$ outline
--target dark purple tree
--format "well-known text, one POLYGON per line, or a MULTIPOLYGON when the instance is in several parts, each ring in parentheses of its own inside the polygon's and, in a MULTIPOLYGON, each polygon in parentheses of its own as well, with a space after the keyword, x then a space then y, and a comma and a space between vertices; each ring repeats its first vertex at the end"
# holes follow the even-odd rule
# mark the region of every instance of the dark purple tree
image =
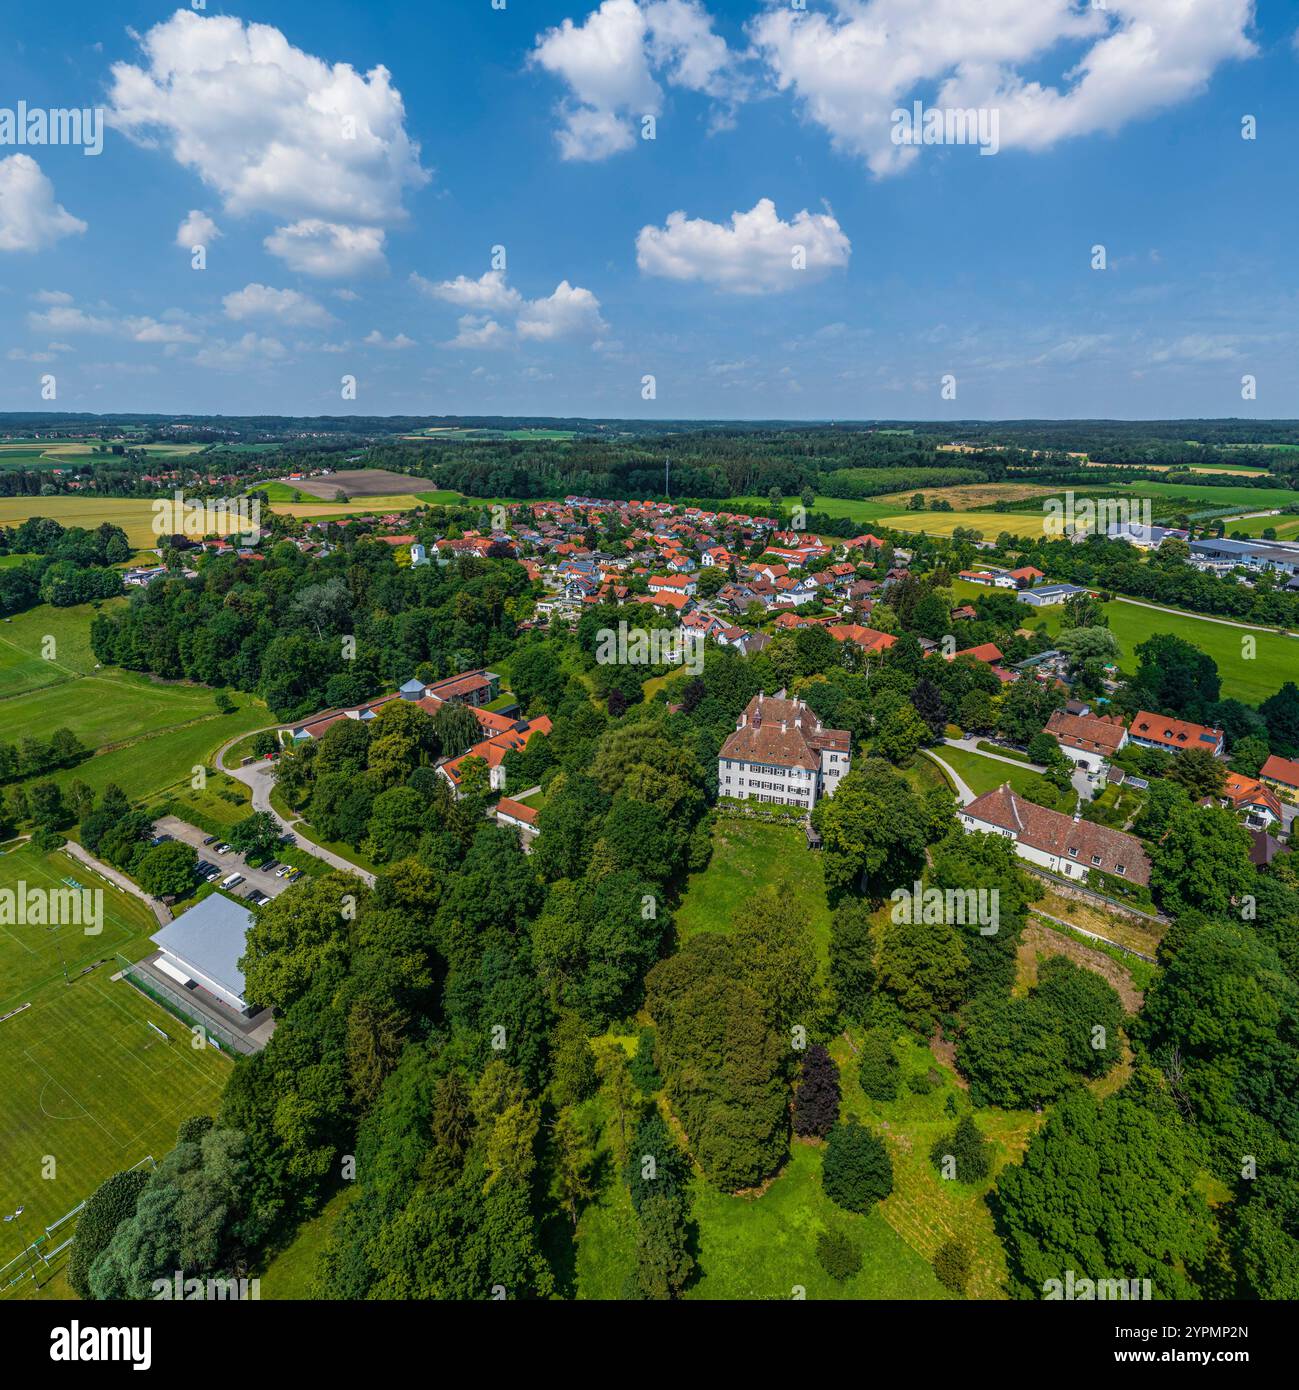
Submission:
POLYGON ((801 1075, 794 1102, 793 1128, 797 1134, 806 1137, 826 1137, 838 1119, 841 1091, 837 1066, 824 1046, 815 1043, 808 1050, 803 1062, 801 1075))

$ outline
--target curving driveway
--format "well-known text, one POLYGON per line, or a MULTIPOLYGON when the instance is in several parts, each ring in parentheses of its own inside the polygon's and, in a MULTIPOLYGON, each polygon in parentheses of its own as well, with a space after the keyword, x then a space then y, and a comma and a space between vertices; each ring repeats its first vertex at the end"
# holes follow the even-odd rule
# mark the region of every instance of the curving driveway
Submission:
MULTIPOLYGON (((215 763, 219 770, 245 783, 251 789, 253 811, 269 813, 284 833, 293 834, 297 848, 344 872, 355 874, 372 887, 375 881, 374 875, 331 851, 314 843, 303 834, 294 833, 302 818, 287 820, 271 805, 271 794, 274 784, 275 763, 259 760, 240 767, 226 766, 224 759, 230 748, 249 737, 247 732, 230 740, 219 748, 215 756, 215 763)), ((283 726, 276 725, 252 732, 279 731, 283 726)))
POLYGON ((960 805, 964 806, 976 799, 975 794, 969 786, 952 767, 931 749, 926 748, 922 750, 924 754, 936 763, 944 773, 954 788, 960 805))

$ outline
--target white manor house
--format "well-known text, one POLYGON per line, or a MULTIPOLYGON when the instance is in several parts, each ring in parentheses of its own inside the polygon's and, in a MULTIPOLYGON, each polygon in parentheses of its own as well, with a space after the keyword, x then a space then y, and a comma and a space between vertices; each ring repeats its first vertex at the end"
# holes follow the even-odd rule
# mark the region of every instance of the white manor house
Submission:
POLYGON ((851 763, 849 730, 827 729, 803 701, 784 699, 783 691, 768 699, 761 692, 752 699, 739 719, 736 730, 723 744, 718 758, 718 787, 721 796, 804 807, 810 810, 823 797, 832 796, 851 763))

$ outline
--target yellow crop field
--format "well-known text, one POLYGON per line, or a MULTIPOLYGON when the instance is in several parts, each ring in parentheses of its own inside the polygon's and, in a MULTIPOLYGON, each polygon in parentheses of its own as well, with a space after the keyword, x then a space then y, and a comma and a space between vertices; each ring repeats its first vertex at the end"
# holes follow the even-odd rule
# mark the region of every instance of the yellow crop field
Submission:
POLYGON ((1016 536, 1038 536, 1042 534, 1046 517, 1043 512, 933 512, 925 511, 882 517, 879 524, 884 527, 909 532, 924 532, 932 536, 949 536, 958 528, 975 529, 982 533, 984 539, 993 540, 1004 531, 1016 536))
MULTIPOLYGON (((154 528, 153 498, 117 498, 59 495, 44 497, 0 497, 0 526, 13 527, 30 518, 38 516, 52 519, 67 527, 93 528, 105 522, 122 527, 131 545, 143 549, 151 549, 159 543, 154 528)), ((236 524, 222 529, 236 530, 236 524)))
POLYGON ((925 487, 906 489, 872 498, 875 503, 889 503, 903 506, 919 491, 928 502, 940 497, 951 503, 954 509, 959 510, 989 505, 998 501, 1017 502, 1061 493, 1061 488, 1040 484, 1026 483, 976 483, 943 487, 925 487))

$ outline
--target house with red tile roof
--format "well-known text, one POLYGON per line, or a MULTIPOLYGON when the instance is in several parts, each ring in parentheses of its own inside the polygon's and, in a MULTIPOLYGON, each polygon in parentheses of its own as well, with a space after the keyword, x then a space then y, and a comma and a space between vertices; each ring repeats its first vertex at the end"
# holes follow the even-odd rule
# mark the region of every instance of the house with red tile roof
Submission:
POLYGON ((955 652, 950 659, 966 656, 987 665, 996 666, 1000 664, 1004 658, 999 648, 993 643, 989 642, 955 652))
POLYGON ((1129 726, 1128 732, 1132 741, 1142 747, 1176 753, 1190 747, 1208 748, 1215 756, 1221 756, 1226 745, 1223 730, 1144 711, 1138 712, 1129 726))
POLYGON ((1045 726, 1045 732, 1055 738, 1064 755, 1094 777, 1104 774, 1111 758, 1128 743, 1128 733, 1125 725, 1119 717, 1068 714, 1063 709, 1052 712, 1045 726))
POLYGON ((1084 884, 1091 870, 1112 875, 1145 887, 1149 882, 1151 864, 1139 839, 1129 834, 1041 807, 1018 795, 1006 782, 999 787, 974 799, 959 811, 961 827, 967 833, 995 833, 1013 840, 1017 856, 1062 876, 1084 884))
POLYGON ((1271 754, 1263 764, 1259 774, 1262 781, 1290 801, 1299 800, 1299 762, 1271 754))
POLYGON ((439 764, 437 771, 446 778, 456 795, 459 796, 464 764, 468 758, 480 758, 488 765, 491 789, 499 791, 505 786, 504 758, 512 750, 526 748, 531 738, 539 734, 548 735, 553 731, 549 716, 542 716, 534 720, 517 720, 505 731, 479 742, 458 758, 439 764))
POLYGON ((1246 826, 1251 830, 1266 830, 1273 824, 1282 819, 1282 808, 1276 794, 1259 780, 1241 774, 1230 772, 1225 779, 1220 799, 1223 803, 1244 816, 1246 826))
POLYGON ((896 643, 897 638, 893 635, 856 624, 833 624, 826 629, 835 640, 842 643, 850 642, 868 652, 883 652, 896 643))

